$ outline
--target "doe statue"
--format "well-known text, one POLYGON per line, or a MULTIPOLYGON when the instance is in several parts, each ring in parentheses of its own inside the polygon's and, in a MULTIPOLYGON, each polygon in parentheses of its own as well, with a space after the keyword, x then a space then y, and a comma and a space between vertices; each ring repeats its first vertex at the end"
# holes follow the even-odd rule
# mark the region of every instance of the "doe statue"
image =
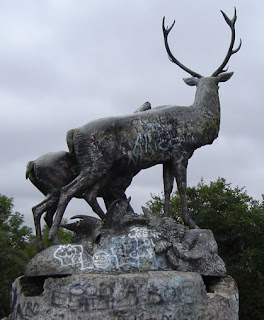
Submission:
POLYGON ((169 197, 175 177, 182 205, 182 215, 184 223, 191 228, 196 228, 197 226, 190 216, 188 211, 186 197, 186 173, 188 161, 196 149, 213 142, 218 136, 220 121, 220 106, 218 90, 218 83, 228 81, 234 73, 226 72, 225 68, 231 56, 241 48, 241 39, 239 46, 234 50, 235 34, 236 10, 233 18, 229 19, 225 13, 221 11, 231 30, 231 42, 227 53, 222 63, 209 77, 205 77, 198 73, 188 68, 175 58, 169 47, 168 36, 173 26, 166 28, 163 21, 163 31, 165 46, 170 60, 193 77, 184 80, 187 85, 197 86, 194 103, 190 106, 186 107, 171 105, 160 106, 146 111, 123 116, 105 118, 92 121, 79 128, 70 130, 67 134, 67 141, 71 156, 76 157, 79 168, 79 175, 66 186, 62 187, 55 217, 49 233, 49 239, 55 242, 58 228, 66 208, 70 200, 77 195, 93 189, 97 183, 105 183, 114 167, 123 172, 132 172, 146 169, 158 164, 163 164, 165 192, 166 190, 165 211, 166 215, 168 210, 169 197))

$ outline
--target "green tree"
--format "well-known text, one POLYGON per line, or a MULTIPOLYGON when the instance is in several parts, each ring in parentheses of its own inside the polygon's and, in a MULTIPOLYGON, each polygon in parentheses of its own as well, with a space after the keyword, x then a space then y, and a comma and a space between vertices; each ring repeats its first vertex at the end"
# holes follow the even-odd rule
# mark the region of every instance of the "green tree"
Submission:
MULTIPOLYGON (((14 280, 23 274, 27 263, 37 252, 36 240, 35 236, 33 236, 31 228, 24 225, 24 216, 17 212, 13 212, 13 199, 0 194, 0 271, 0 319, 10 313, 10 298, 11 286, 14 280)), ((59 232, 59 237, 62 243, 68 243, 74 233, 60 227, 59 232)), ((42 230, 43 236, 43 241, 45 248, 53 244, 48 241, 48 234, 49 230, 46 224, 42 230)), ((63 219, 63 224, 67 224, 67 220, 63 219)))
POLYGON ((32 230, 24 225, 24 218, 19 212, 13 212, 13 199, 0 194, 0 257, 1 255, 0 264, 0 314, 0 318, 9 314, 9 301, 11 285, 14 280, 23 273, 23 270, 30 257, 27 254, 26 248, 28 243, 32 240, 32 230))
MULTIPOLYGON (((246 193, 245 188, 233 187, 222 178, 218 178, 216 181, 205 184, 202 180, 197 186, 187 188, 188 203, 190 212, 195 222, 202 228, 211 229, 214 234, 219 247, 219 253, 225 262, 228 272, 236 281, 239 287, 240 301, 240 320, 263 320, 264 316, 263 312, 264 308, 264 267, 264 199, 262 202, 255 200, 246 193)), ((163 214, 163 196, 152 195, 152 199, 147 204, 148 208, 154 213, 161 215, 163 214)), ((178 193, 175 193, 172 198, 170 212, 173 217, 181 222, 181 208, 178 193)))

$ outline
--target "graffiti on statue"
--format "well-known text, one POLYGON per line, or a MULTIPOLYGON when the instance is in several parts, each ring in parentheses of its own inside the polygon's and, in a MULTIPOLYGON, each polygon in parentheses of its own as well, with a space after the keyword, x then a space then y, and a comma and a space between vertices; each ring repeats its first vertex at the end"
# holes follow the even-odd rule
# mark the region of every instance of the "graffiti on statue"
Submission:
MULTIPOLYGON (((165 17, 162 26, 165 48, 170 60, 180 68, 192 76, 183 80, 187 85, 196 87, 196 92, 193 104, 189 106, 163 105, 152 108, 149 102, 144 103, 136 112, 127 115, 104 118, 92 121, 78 128, 72 129, 67 132, 66 137, 69 152, 61 152, 46 155, 28 163, 26 175, 32 182, 46 197, 44 201, 32 208, 36 229, 37 241, 39 250, 43 249, 40 224, 41 215, 46 212, 45 220, 50 228, 49 239, 55 244, 59 244, 58 232, 65 210, 73 197, 83 198, 100 218, 105 222, 109 210, 115 201, 122 199, 127 199, 125 192, 135 176, 142 170, 159 164, 163 164, 164 199, 164 215, 169 217, 169 208, 170 198, 175 178, 181 200, 182 218, 185 225, 193 229, 199 228, 191 218, 187 204, 186 191, 187 182, 186 178, 188 162, 195 150, 203 146, 211 144, 218 136, 220 128, 220 118, 219 83, 228 81, 232 76, 233 72, 227 72, 226 66, 232 55, 239 51, 242 41, 234 50, 235 40, 235 24, 237 19, 236 9, 232 20, 222 11, 223 16, 231 31, 231 41, 225 57, 219 67, 209 76, 204 76, 183 65, 172 53, 169 46, 168 37, 175 23, 169 27, 165 27, 165 17), (104 212, 97 201, 97 197, 102 197, 106 206, 107 213, 104 212)), ((177 259, 176 250, 180 255, 181 248, 173 246, 173 250, 167 250, 172 261, 177 259)))

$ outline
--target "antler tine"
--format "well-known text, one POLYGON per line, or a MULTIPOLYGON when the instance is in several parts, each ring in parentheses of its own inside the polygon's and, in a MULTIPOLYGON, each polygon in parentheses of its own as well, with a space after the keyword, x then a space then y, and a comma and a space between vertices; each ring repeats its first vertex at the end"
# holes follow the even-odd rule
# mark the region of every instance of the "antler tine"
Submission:
POLYGON ((235 49, 233 49, 234 44, 235 40, 235 25, 237 18, 236 12, 236 8, 234 8, 234 15, 232 19, 229 19, 225 13, 221 10, 221 12, 225 20, 230 27, 231 29, 231 40, 230 45, 228 51, 224 60, 217 70, 212 74, 212 76, 216 76, 226 71, 224 68, 233 54, 234 54, 240 50, 242 44, 242 40, 240 38, 240 42, 237 48, 235 49))
POLYGON ((164 41, 165 47, 169 57, 170 61, 171 61, 176 64, 182 69, 188 73, 195 77, 199 78, 203 77, 201 75, 193 71, 184 65, 178 60, 174 57, 169 47, 168 40, 168 36, 173 27, 175 23, 175 19, 171 26, 166 28, 165 25, 165 17, 163 17, 162 26, 163 33, 164 37, 164 41))

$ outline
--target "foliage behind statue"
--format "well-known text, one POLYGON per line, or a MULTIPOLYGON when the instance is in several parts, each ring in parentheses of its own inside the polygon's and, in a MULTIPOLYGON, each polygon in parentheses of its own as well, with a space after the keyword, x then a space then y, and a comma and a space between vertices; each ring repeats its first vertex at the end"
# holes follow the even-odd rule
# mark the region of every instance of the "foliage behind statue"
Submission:
MULTIPOLYGON (((256 200, 249 196, 243 188, 237 187, 233 187, 222 178, 218 178, 216 181, 205 184, 203 180, 196 186, 187 188, 188 204, 194 219, 201 227, 212 230, 219 247, 219 254, 225 261, 228 273, 237 281, 239 287, 240 299, 240 320, 257 320, 262 319, 264 307, 264 274, 263 270, 264 260, 264 253, 263 249, 264 237, 264 202, 256 200)), ((163 215, 163 196, 153 195, 148 204, 149 209, 159 215, 163 215)), ((170 212, 175 219, 180 221, 180 199, 176 192, 172 198, 170 212)))

